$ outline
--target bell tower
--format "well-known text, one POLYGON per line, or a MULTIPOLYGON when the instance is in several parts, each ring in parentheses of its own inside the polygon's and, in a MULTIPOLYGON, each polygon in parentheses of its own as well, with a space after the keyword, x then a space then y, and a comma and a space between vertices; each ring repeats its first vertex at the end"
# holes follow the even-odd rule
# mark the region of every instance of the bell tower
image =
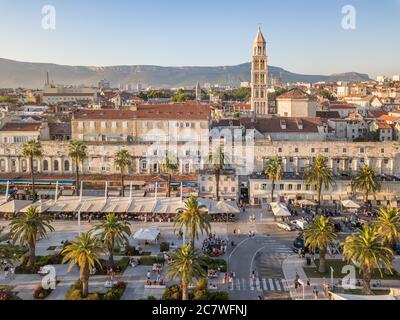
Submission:
POLYGON ((268 115, 268 97, 267 93, 268 83, 268 59, 266 51, 266 42, 260 27, 253 43, 253 55, 251 77, 251 87, 252 91, 251 104, 251 109, 255 116, 260 115, 268 115))

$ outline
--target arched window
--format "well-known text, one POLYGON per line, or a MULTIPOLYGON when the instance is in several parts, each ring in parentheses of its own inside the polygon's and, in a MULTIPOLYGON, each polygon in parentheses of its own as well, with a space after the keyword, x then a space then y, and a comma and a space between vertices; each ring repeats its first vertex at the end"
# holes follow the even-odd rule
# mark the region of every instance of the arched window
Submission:
POLYGON ((1 172, 5 172, 5 168, 6 170, 5 165, 5 161, 6 160, 2 159, 0 161, 0 170, 1 172))
POLYGON ((70 171, 70 162, 67 160, 65 160, 64 163, 64 170, 66 171, 70 171))
POLYGON ((27 172, 27 168, 28 170, 27 166, 27 162, 24 158, 21 162, 22 167, 22 171, 25 172, 27 172))
POLYGON ((58 160, 54 160, 54 171, 59 171, 59 161, 58 160))
POLYGON ((49 165, 48 160, 44 160, 43 163, 43 171, 48 171, 49 169, 49 165))

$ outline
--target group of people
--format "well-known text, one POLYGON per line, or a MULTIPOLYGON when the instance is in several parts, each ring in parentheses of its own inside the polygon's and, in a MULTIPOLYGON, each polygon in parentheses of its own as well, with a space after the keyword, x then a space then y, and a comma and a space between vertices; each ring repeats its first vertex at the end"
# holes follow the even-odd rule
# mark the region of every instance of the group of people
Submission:
POLYGON ((256 221, 256 216, 253 214, 254 215, 250 215, 249 218, 249 223, 255 223, 256 221))
POLYGON ((149 270, 147 273, 147 286, 155 286, 160 285, 158 286, 163 286, 165 285, 165 281, 162 277, 161 274, 162 270, 161 267, 154 268, 154 265, 153 268, 153 272, 156 273, 156 280, 152 281, 151 276, 152 276, 152 272, 149 270))
POLYGON ((219 238, 214 234, 211 234, 203 241, 202 252, 212 257, 217 257, 225 254, 227 250, 228 242, 228 240, 223 240, 219 238))
POLYGON ((14 280, 15 278, 15 267, 10 264, 6 262, 2 262, 2 268, 4 272, 4 275, 5 279, 14 280))

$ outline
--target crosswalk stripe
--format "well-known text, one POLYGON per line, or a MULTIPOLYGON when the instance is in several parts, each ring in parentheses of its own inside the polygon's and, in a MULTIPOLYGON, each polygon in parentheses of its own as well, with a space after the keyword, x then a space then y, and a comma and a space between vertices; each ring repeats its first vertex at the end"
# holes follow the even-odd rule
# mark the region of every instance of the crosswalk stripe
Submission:
POLYGON ((267 279, 269 280, 270 290, 268 291, 275 291, 274 284, 273 280, 271 279, 267 279))
POLYGON ((237 279, 236 284, 236 288, 239 292, 241 288, 240 282, 240 279, 237 279))
POLYGON ((256 278, 256 283, 257 291, 261 291, 261 287, 260 280, 259 278, 256 278))
POLYGON ((246 280, 243 278, 242 280, 243 290, 246 290, 246 280))
POLYGON ((268 291, 268 288, 267 283, 265 278, 262 279, 263 285, 263 287, 264 291, 268 291))
POLYGON ((281 288, 280 280, 275 280, 275 284, 277 289, 277 291, 282 291, 282 286, 281 288))
POLYGON ((250 277, 250 290, 253 291, 254 291, 254 284, 252 279, 250 277))

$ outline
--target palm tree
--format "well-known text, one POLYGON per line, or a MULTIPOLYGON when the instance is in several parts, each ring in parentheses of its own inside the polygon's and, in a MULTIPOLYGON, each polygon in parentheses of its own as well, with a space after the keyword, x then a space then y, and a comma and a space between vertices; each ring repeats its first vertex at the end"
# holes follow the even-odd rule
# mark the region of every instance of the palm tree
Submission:
POLYGON ((115 166, 120 170, 120 177, 122 192, 122 197, 125 197, 124 175, 125 170, 131 166, 131 160, 132 156, 130 154, 127 150, 120 150, 115 154, 114 161, 115 166))
POLYGON ((203 260, 200 256, 197 250, 193 249, 192 244, 186 244, 180 248, 175 251, 172 255, 172 263, 168 266, 167 275, 170 279, 179 279, 180 281, 182 293, 182 300, 189 300, 189 295, 188 288, 194 278, 197 279, 207 276, 204 267, 205 265, 203 260))
POLYGON ((327 158, 320 155, 313 161, 313 163, 309 165, 305 171, 304 176, 306 183, 316 185, 318 196, 318 205, 321 206, 321 194, 323 188, 327 189, 335 183, 327 164, 327 158))
POLYGON ((184 229, 187 234, 189 234, 193 248, 195 247, 195 239, 199 239, 199 230, 202 234, 211 232, 210 217, 208 213, 204 210, 204 206, 199 204, 198 198, 191 196, 185 203, 185 208, 177 209, 177 214, 175 218, 174 227, 178 226, 181 231, 184 229))
POLYGON ((102 232, 98 235, 101 240, 104 240, 109 256, 108 264, 110 268, 114 268, 114 262, 113 253, 115 244, 121 246, 129 243, 129 237, 131 234, 129 223, 119 220, 115 213, 110 213, 105 217, 105 221, 98 225, 93 229, 98 230, 102 232))
POLYGON ((282 162, 281 158, 277 157, 274 157, 270 159, 269 160, 264 168, 264 172, 268 179, 272 181, 271 202, 274 202, 274 194, 276 182, 280 181, 282 178, 283 173, 282 170, 282 162))
POLYGON ((371 282, 372 274, 375 269, 379 269, 381 276, 383 276, 382 267, 386 268, 387 270, 392 271, 392 265, 393 251, 383 243, 377 228, 366 224, 359 233, 348 237, 345 242, 343 254, 346 260, 360 266, 360 271, 363 275, 363 285, 364 293, 368 295, 372 294, 370 282, 371 282))
POLYGON ((335 232, 334 226, 330 219, 323 216, 317 216, 308 226, 305 230, 305 245, 310 248, 314 250, 318 249, 320 258, 319 271, 321 273, 326 273, 326 253, 328 245, 334 241, 337 236, 335 232))
POLYGON ((215 151, 210 153, 209 158, 209 163, 212 167, 214 171, 216 182, 216 195, 217 201, 220 201, 220 191, 219 193, 220 181, 221 172, 225 167, 225 156, 224 151, 222 146, 218 146, 215 151))
POLYGON ((32 184, 32 195, 34 199, 36 199, 35 186, 35 182, 34 175, 35 175, 33 163, 35 158, 38 158, 42 156, 42 146, 40 142, 35 140, 31 140, 23 145, 23 156, 28 159, 29 159, 32 184))
POLYGON ((81 291, 82 298, 86 298, 88 295, 88 287, 90 272, 96 265, 101 267, 100 256, 103 251, 101 243, 97 237, 93 236, 91 232, 90 232, 79 235, 76 240, 66 246, 62 253, 63 256, 64 254, 63 263, 71 262, 67 271, 71 271, 74 266, 78 265, 80 272, 80 278, 82 285, 82 293, 81 291))
POLYGON ((76 177, 76 190, 78 195, 79 193, 79 187, 80 189, 79 180, 79 164, 83 164, 83 162, 87 157, 87 148, 83 141, 73 141, 69 144, 68 151, 68 156, 75 161, 76 177))
POLYGON ((48 217, 40 215, 36 208, 30 207, 27 212, 21 215, 14 218, 13 219, 10 224, 10 234, 14 244, 18 241, 22 245, 28 245, 29 249, 29 258, 27 264, 28 268, 34 266, 36 259, 36 245, 38 238, 46 238, 48 231, 52 232, 56 230, 50 225, 51 219, 48 217))
POLYGON ((352 185, 355 190, 364 193, 364 202, 366 207, 368 207, 368 198, 370 194, 379 191, 381 187, 378 177, 370 166, 365 165, 352 181, 352 185))
POLYGON ((176 173, 178 171, 177 158, 167 153, 164 163, 161 163, 160 166, 161 172, 162 172, 168 176, 167 189, 167 197, 171 197, 171 186, 172 174, 176 173))
POLYGON ((397 241, 400 237, 400 220, 399 209, 395 208, 388 206, 388 207, 380 209, 378 217, 374 224, 382 238, 385 243, 394 247, 397 241))

